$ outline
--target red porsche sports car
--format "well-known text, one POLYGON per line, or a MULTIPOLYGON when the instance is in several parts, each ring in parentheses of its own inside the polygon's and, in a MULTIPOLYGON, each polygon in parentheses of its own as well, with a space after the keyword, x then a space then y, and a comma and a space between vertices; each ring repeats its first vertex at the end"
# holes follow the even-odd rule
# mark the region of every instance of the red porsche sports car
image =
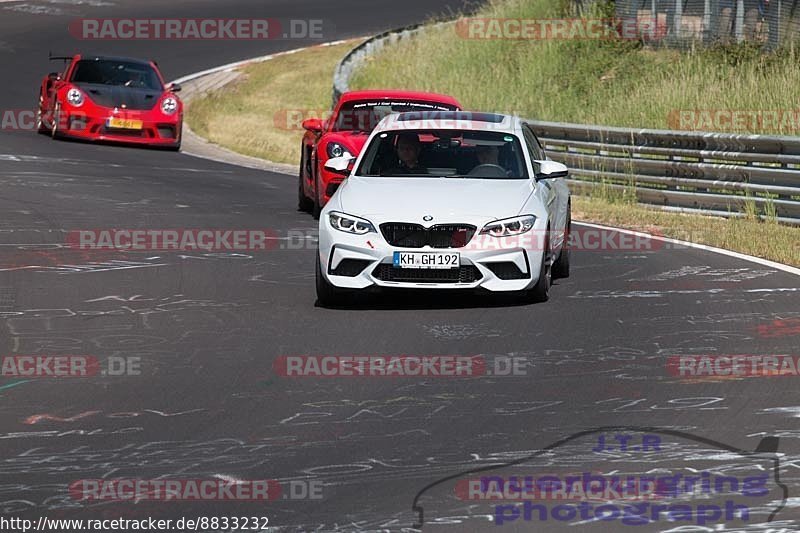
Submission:
POLYGON ((37 125, 40 132, 48 132, 54 137, 67 137, 95 141, 109 141, 159 146, 175 150, 180 149, 183 117, 183 104, 176 94, 181 88, 176 84, 166 85, 155 62, 129 58, 76 55, 72 57, 57 57, 68 62, 63 73, 52 73, 43 79, 40 91, 37 125))
POLYGON ((298 208, 304 211, 312 211, 316 217, 344 179, 343 175, 330 172, 323 167, 328 159, 349 154, 357 157, 370 134, 380 120, 389 114, 412 111, 453 111, 462 109, 460 103, 452 97, 433 93, 389 90, 366 90, 347 92, 341 96, 329 119, 309 118, 301 124, 306 131, 302 140, 298 195, 298 208))

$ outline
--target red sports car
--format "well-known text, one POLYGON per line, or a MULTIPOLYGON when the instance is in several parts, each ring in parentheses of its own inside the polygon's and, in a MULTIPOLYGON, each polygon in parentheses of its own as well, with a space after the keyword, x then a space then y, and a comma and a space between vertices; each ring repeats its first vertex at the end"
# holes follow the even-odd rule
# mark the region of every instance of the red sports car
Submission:
POLYGON ((111 141, 159 146, 175 150, 180 149, 183 117, 183 104, 176 94, 181 88, 176 83, 166 86, 155 62, 129 58, 76 55, 72 57, 51 58, 69 61, 63 73, 50 73, 41 84, 37 124, 40 132, 48 132, 54 137, 66 137, 96 141, 111 141))
POLYGON ((323 167, 329 158, 347 155, 358 156, 370 134, 380 120, 389 114, 411 111, 452 111, 461 109, 459 102, 452 97, 433 93, 389 90, 350 91, 341 96, 328 119, 311 118, 304 121, 302 126, 306 131, 302 140, 298 195, 298 208, 304 211, 312 211, 316 217, 344 179, 343 175, 330 172, 323 167))

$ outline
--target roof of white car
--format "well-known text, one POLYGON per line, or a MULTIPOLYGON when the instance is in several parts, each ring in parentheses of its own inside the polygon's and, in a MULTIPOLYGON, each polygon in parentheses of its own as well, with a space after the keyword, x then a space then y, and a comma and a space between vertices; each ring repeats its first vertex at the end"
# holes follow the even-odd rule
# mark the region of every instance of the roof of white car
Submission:
POLYGON ((513 116, 493 113, 462 111, 425 111, 423 112, 407 112, 389 115, 383 118, 377 126, 376 131, 389 131, 443 129, 476 130, 481 131, 495 131, 511 133, 516 131, 520 118, 513 116))

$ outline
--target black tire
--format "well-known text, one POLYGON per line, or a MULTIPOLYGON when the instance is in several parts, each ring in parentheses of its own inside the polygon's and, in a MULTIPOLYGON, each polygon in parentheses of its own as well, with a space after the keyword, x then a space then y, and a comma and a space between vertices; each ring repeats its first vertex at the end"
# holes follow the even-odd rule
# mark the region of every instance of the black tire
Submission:
POLYGON ((314 206, 313 201, 307 198, 304 193, 303 189, 302 180, 302 175, 300 178, 301 182, 298 188, 298 210, 302 212, 311 213, 314 206))
POLYGON ((58 131, 58 125, 60 121, 60 103, 56 103, 55 110, 54 108, 52 123, 50 132, 53 139, 57 139, 60 135, 58 131))
POLYGON ((181 148, 183 135, 182 134, 182 126, 183 118, 181 117, 177 133, 177 143, 167 149, 170 151, 179 152, 181 148))
POLYGON ((550 289, 552 278, 552 274, 550 261, 549 238, 547 238, 542 256, 542 260, 540 268, 540 275, 538 281, 532 288, 527 290, 525 296, 525 300, 529 302, 536 303, 545 302, 549 300, 550 294, 550 289))
POLYGON ((315 220, 319 220, 321 213, 322 207, 320 203, 319 196, 319 183, 318 179, 315 179, 315 183, 314 198, 312 204, 312 215, 315 220))
POLYGON ((312 202, 312 214, 315 220, 319 219, 323 206, 321 205, 320 198, 320 189, 319 172, 318 170, 319 166, 319 162, 316 156, 312 164, 312 173, 316 168, 317 172, 313 177, 314 185, 313 197, 312 202))
POLYGON ((569 242, 571 231, 571 206, 568 206, 567 217, 564 235, 564 241, 558 258, 554 263, 551 270, 553 279, 568 278, 570 275, 570 255, 569 242))
POLYGON ((316 290, 317 300, 320 305, 324 307, 335 307, 347 304, 350 300, 349 290, 337 288, 328 282, 321 273, 321 264, 319 258, 319 252, 317 252, 316 263, 316 290))
POLYGON ((37 111, 36 120, 36 124, 37 132, 41 134, 45 134, 49 132, 49 128, 44 124, 42 117, 42 111, 43 97, 40 93, 39 104, 37 111))
MULTIPOLYGON (((304 176, 304 168, 306 165, 304 154, 301 158, 298 180, 298 211, 311 213, 314 206, 314 202, 305 195, 303 184, 304 176)), ((301 145, 301 153, 305 154, 304 146, 301 145)))

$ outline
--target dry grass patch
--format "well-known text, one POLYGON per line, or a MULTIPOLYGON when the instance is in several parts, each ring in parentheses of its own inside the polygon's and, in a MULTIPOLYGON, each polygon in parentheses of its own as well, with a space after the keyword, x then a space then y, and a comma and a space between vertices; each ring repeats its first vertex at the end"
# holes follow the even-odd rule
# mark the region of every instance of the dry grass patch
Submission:
POLYGON ((573 197, 573 218, 580 220, 658 234, 669 237, 731 250, 793 266, 800 267, 800 227, 783 226, 773 222, 761 222, 750 218, 734 219, 668 212, 636 204, 611 202, 602 198, 582 197, 573 197))
POLYGON ((332 77, 336 64, 359 41, 353 41, 340 45, 325 47, 315 47, 305 51, 278 57, 269 61, 251 65, 243 69, 243 78, 221 90, 210 93, 190 101, 186 115, 188 124, 196 133, 217 144, 243 154, 282 163, 299 164, 300 144, 303 133, 297 120, 291 122, 295 127, 285 128, 287 111, 292 111, 292 119, 305 110, 313 112, 330 109, 332 77))

